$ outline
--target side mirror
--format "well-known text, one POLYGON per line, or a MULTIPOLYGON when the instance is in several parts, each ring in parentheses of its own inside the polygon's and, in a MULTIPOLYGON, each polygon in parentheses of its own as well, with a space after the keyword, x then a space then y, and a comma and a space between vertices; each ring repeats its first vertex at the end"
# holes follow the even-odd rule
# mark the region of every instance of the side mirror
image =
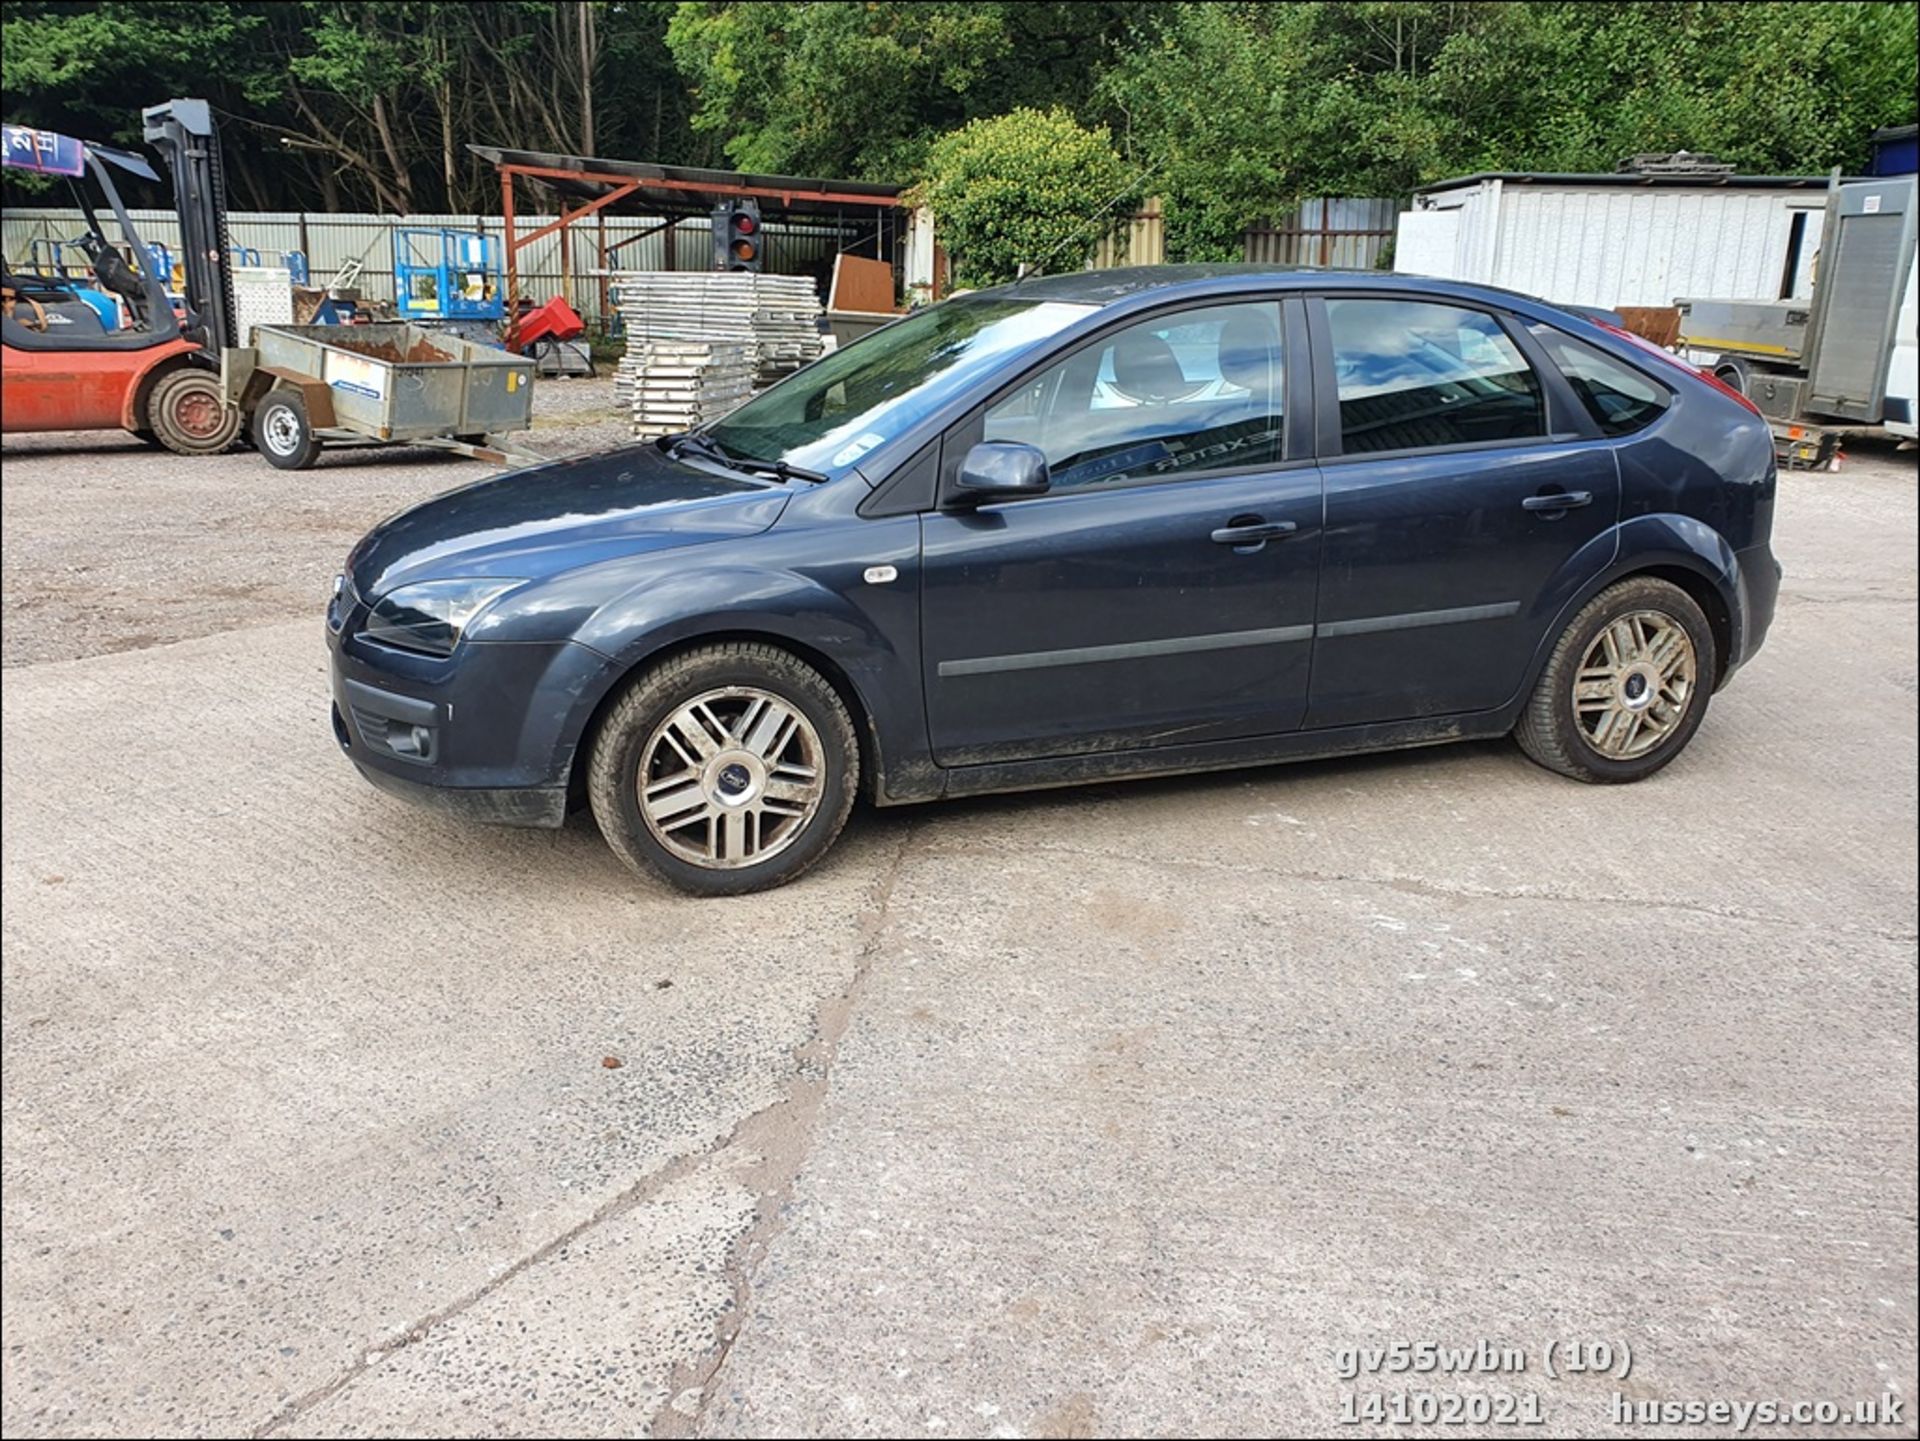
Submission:
POLYGON ((965 509, 991 502, 1024 498, 1046 493, 1051 485, 1045 453, 1030 444, 996 441, 975 444, 967 453, 942 502, 946 509, 965 509))

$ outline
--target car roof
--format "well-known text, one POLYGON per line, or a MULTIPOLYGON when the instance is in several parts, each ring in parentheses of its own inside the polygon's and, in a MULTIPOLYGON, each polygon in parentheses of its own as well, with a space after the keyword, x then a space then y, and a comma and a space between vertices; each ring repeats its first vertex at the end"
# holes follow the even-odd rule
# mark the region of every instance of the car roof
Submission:
POLYGON ((1504 288, 1402 273, 1371 270, 1294 267, 1252 263, 1214 263, 1137 266, 1040 276, 966 294, 983 298, 1049 300, 1106 307, 1148 296, 1164 300, 1184 293, 1217 294, 1239 288, 1234 284, 1279 288, 1315 288, 1412 290, 1494 302, 1554 306, 1554 302, 1504 288))

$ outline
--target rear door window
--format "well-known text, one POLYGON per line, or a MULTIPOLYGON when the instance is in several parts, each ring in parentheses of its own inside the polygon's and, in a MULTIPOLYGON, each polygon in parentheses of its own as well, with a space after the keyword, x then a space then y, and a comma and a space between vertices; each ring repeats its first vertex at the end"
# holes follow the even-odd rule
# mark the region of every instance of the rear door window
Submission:
POLYGON ((1504 442, 1546 436, 1546 413, 1540 381, 1498 321, 1486 312, 1433 302, 1368 298, 1325 301, 1333 348, 1344 453, 1353 454, 1504 442))
POLYGON ((1597 424, 1610 436, 1626 435, 1644 428, 1664 413, 1670 403, 1671 393, 1636 369, 1543 323, 1529 327, 1597 424))

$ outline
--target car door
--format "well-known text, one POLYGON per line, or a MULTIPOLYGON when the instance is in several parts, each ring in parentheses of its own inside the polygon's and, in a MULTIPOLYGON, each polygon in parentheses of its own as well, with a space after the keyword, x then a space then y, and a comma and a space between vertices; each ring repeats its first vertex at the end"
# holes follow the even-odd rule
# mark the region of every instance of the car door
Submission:
POLYGON ((1304 408, 1304 376, 1292 376, 1287 352, 1304 349, 1304 312, 1295 301, 1284 307, 1295 346, 1282 344, 1282 302, 1266 299, 1182 308, 1105 333, 1031 373, 948 432, 942 448, 942 471, 950 476, 978 440, 1019 440, 1045 451, 1052 487, 1044 496, 922 516, 922 654, 930 743, 939 764, 960 765, 1191 743, 1298 729, 1305 711, 1322 502, 1303 414, 1290 441, 1288 415, 1304 408))
POLYGON ((1316 367, 1316 412, 1326 496, 1326 527, 1306 727, 1315 729, 1479 711, 1500 706, 1520 687, 1545 624, 1537 603, 1578 554, 1610 537, 1619 516, 1619 478, 1610 446, 1522 330, 1497 311, 1470 303, 1373 292, 1319 297, 1308 304, 1316 367))

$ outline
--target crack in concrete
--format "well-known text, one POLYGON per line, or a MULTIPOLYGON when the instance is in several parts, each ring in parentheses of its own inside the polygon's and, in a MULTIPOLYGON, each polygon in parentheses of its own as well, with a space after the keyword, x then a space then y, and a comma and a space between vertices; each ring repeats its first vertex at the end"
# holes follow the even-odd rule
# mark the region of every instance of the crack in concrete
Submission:
MULTIPOLYGON (((1042 841, 1025 849, 1107 861, 1118 861, 1173 870, 1211 871, 1312 884, 1348 884, 1379 887, 1436 898, 1460 900, 1501 900, 1588 905, 1626 905, 1785 928, 1822 930, 1898 942, 1920 940, 1920 929, 1894 927, 1866 927, 1796 918, 1735 907, 1721 907, 1662 898, 1615 893, 1598 896, 1542 889, 1509 890, 1440 882, 1418 877, 1284 869, 1230 861, 1135 855, 1042 841)), ((936 843, 933 850, 1006 854, 1004 847, 960 840, 936 843)))
POLYGON ((717 1392, 720 1375, 747 1321, 753 1279, 784 1227, 793 1187, 811 1149, 839 1047, 883 945, 893 897, 916 832, 915 822, 907 822, 891 863, 879 874, 867 900, 863 939, 847 987, 817 1007, 812 1038, 796 1052, 797 1068, 785 1099, 742 1122, 725 1145, 709 1153, 708 1161, 735 1147, 750 1158, 738 1177, 756 1196, 755 1220, 732 1245, 725 1267, 733 1285, 733 1304, 716 1320, 714 1344, 698 1357, 676 1363, 665 1402, 654 1415, 645 1434, 660 1437, 694 1436, 717 1392), (680 1398, 698 1390, 690 1410, 679 1405, 680 1398))
POLYGON ((410 1324, 400 1334, 371 1346, 337 1377, 290 1400, 250 1434, 261 1438, 284 1433, 289 1426, 350 1386, 389 1357, 424 1339, 434 1328, 452 1320, 592 1230, 638 1206, 675 1183, 736 1150, 755 1158, 738 1176, 759 1198, 754 1222, 731 1247, 727 1268, 733 1279, 734 1303, 716 1324, 716 1344, 705 1361, 677 1363, 664 1402, 646 1434, 658 1436, 687 1435, 710 1399, 711 1387, 743 1325, 751 1274, 784 1224, 782 1213, 806 1153, 838 1045, 880 947, 893 892, 915 832, 909 823, 889 866, 879 876, 866 904, 868 915, 849 985, 817 1008, 811 1038, 796 1050, 793 1079, 779 1098, 745 1117, 708 1145, 674 1158, 599 1205, 591 1215, 519 1258, 498 1274, 410 1324), (674 1408, 674 1400, 696 1383, 701 1389, 700 1408, 690 1417, 674 1408))
POLYGON ((410 1324, 398 1335, 369 1346, 360 1359, 335 1378, 292 1399, 250 1434, 256 1438, 275 1435, 367 1374, 375 1365, 425 1338, 436 1327, 455 1318, 596 1227, 624 1213, 704 1165, 714 1155, 724 1151, 749 1121, 748 1117, 710 1145, 672 1159, 601 1204, 588 1217, 519 1258, 496 1275, 410 1324))

